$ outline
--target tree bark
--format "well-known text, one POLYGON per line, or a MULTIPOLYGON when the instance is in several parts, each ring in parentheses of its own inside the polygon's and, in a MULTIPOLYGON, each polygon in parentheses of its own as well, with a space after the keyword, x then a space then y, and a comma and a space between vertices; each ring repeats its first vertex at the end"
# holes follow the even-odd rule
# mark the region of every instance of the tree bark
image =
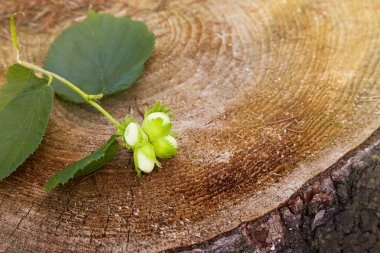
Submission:
MULTIPOLYGON (((274 251, 324 251, 325 247, 343 249, 350 247, 371 251, 378 249, 378 228, 368 220, 378 220, 378 180, 370 178, 378 178, 378 144, 373 141, 361 146, 380 125, 380 10, 377 0, 350 1, 272 0, 188 0, 156 1, 150 0, 74 1, 9 0, 0 2, 2 27, 8 27, 8 17, 15 12, 26 12, 25 18, 18 17, 22 59, 42 65, 50 43, 64 28, 82 19, 90 3, 94 9, 145 21, 156 36, 156 49, 143 75, 133 87, 120 95, 101 100, 102 105, 120 120, 129 114, 141 122, 143 109, 159 100, 171 107, 174 114, 174 131, 179 133, 179 153, 175 158, 162 161, 163 168, 140 178, 136 177, 130 152, 122 149, 113 161, 91 176, 74 180, 46 195, 42 187, 53 174, 96 149, 116 130, 90 106, 68 104, 57 98, 44 141, 36 152, 14 173, 0 184, 0 251, 19 252, 103 251, 122 252, 194 251, 198 248, 223 252, 245 250, 274 251), (369 157, 361 158, 350 152, 355 149, 369 157), (369 241, 368 246, 360 245, 361 240, 369 241), (329 170, 335 163, 339 168, 329 170)), ((16 60, 7 30, 1 30, 0 42, 1 80, 4 81, 5 67, 16 60)))
POLYGON ((227 252, 329 252, 379 252, 380 246, 380 128, 363 144, 354 151, 349 153, 325 172, 305 184, 283 204, 271 212, 256 220, 244 223, 232 230, 209 240, 196 245, 169 250, 165 252, 216 252, 220 253, 227 252))

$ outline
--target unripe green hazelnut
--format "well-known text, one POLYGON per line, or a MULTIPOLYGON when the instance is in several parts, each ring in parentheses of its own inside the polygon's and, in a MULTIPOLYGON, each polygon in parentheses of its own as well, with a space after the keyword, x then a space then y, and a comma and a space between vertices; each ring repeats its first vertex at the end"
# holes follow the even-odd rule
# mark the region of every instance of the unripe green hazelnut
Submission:
POLYGON ((168 136, 162 137, 154 141, 153 144, 156 156, 160 158, 169 158, 173 156, 177 153, 177 148, 178 148, 176 139, 172 136, 170 135, 166 135, 168 136))
POLYGON ((168 135, 171 129, 172 125, 170 118, 168 114, 163 112, 155 112, 146 116, 143 122, 142 127, 142 128, 147 135, 150 141, 153 142, 158 139, 158 138, 163 137, 168 135))

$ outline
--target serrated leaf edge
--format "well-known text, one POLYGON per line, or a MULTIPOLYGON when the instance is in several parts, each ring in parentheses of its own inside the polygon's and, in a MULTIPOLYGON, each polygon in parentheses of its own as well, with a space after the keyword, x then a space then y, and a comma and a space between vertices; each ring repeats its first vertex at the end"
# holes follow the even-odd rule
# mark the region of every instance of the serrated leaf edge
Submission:
POLYGON ((105 157, 106 155, 105 150, 107 150, 110 146, 114 144, 115 140, 117 143, 117 136, 113 135, 109 140, 98 149, 94 151, 85 157, 73 163, 66 167, 62 170, 57 172, 50 178, 48 182, 46 182, 44 186, 44 191, 49 192, 53 189, 59 185, 63 185, 65 184, 71 179, 75 178, 79 171, 81 171, 85 168, 92 163, 96 162, 105 157), (62 181, 60 181, 52 187, 47 188, 48 183, 51 181, 58 175, 75 164, 80 162, 89 157, 93 155, 99 151, 101 152, 98 158, 88 162, 80 169, 75 172, 71 177, 66 180, 62 181))
MULTIPOLYGON (((4 176, 5 177, 0 177, 0 182, 11 175, 14 172, 33 154, 34 154, 42 142, 45 135, 44 133, 40 138, 40 139, 36 144, 32 146, 31 150, 32 150, 24 159, 20 160, 20 162, 15 164, 15 169, 9 172, 9 174, 4 176)), ((50 103, 51 105, 49 109, 48 119, 44 125, 43 126, 44 130, 46 131, 46 130, 53 107, 54 95, 52 88, 50 88, 51 92, 50 93, 50 98, 52 102, 50 103)), ((15 98, 8 103, 8 104, 12 102, 15 98)), ((28 90, 30 90, 29 88, 28 90)))

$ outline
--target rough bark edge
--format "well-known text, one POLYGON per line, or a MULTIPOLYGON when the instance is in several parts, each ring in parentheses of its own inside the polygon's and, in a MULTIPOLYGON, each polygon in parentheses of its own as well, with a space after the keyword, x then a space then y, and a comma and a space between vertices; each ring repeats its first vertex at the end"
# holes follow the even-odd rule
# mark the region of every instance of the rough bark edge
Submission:
POLYGON ((168 253, 179 252, 187 253, 194 252, 320 252, 380 252, 380 127, 360 146, 347 154, 327 170, 306 183, 284 203, 274 210, 260 218, 252 221, 243 223, 234 229, 202 243, 163 251, 168 253))

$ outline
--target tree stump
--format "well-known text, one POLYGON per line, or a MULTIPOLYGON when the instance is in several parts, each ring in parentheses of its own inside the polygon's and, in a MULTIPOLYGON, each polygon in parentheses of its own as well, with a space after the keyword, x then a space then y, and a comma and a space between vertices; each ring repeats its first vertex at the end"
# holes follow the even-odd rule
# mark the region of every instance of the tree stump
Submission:
MULTIPOLYGON (((291 249, 318 249, 310 234, 327 224, 346 203, 340 202, 344 192, 331 194, 339 189, 339 182, 350 182, 354 185, 360 184, 358 171, 371 171, 380 154, 376 141, 380 140, 379 133, 360 146, 380 125, 380 3, 375 0, 349 1, 263 0, 186 0, 168 1, 138 0, 63 2, 28 0, 8 0, 0 3, 2 29, 0 38, 1 70, 0 80, 4 81, 5 66, 16 61, 7 30, 9 15, 14 12, 25 12, 25 17, 18 20, 23 58, 41 65, 50 43, 64 28, 84 17, 88 7, 145 21, 157 37, 155 53, 146 65, 146 70, 134 87, 119 95, 102 100, 102 105, 120 119, 129 114, 142 120, 141 111, 159 99, 172 108, 174 115, 174 130, 179 133, 179 154, 174 158, 162 162, 163 168, 137 179, 131 155, 127 150, 120 151, 115 159, 98 172, 90 176, 74 180, 46 195, 42 186, 54 173, 91 152, 113 133, 114 128, 93 109, 86 105, 73 105, 57 99, 44 141, 36 152, 14 173, 0 184, 0 251, 18 252, 23 251, 48 252, 76 251, 81 252, 104 251, 108 252, 207 251, 223 252, 259 250, 263 252, 291 249), (360 150, 368 152, 366 166, 356 167, 334 178, 330 168, 339 161, 349 165, 360 150), (234 233, 244 234, 243 244, 226 243, 234 233), (290 223, 298 214, 306 212, 301 202, 308 208, 303 223, 290 223), (310 242, 307 246, 284 240, 285 236, 297 242, 306 237, 310 242), (267 237, 280 231, 281 237, 267 237), (241 230, 244 225, 253 229, 241 230)), ((371 211, 373 219, 380 219, 371 211)), ((370 189, 379 191, 378 185, 370 189)), ((376 236, 376 228, 370 234, 376 236)))
POLYGON ((167 253, 174 252, 188 253, 193 252, 216 252, 220 253, 245 252, 325 252, 333 253, 348 252, 379 252, 380 246, 380 220, 378 216, 380 209, 380 129, 356 150, 348 154, 326 171, 304 185, 283 204, 263 217, 253 221, 244 222, 236 228, 207 241, 195 245, 168 250, 167 253))

